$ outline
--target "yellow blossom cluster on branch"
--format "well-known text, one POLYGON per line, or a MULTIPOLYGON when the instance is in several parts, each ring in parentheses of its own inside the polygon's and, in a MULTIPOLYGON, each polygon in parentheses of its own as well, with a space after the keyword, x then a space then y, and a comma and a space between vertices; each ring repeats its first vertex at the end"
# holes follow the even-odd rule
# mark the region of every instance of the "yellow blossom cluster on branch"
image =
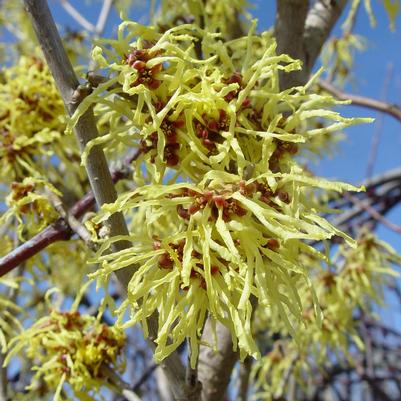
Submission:
MULTIPOLYGON (((110 131, 89 143, 84 153, 84 162, 92 146, 103 145, 107 152, 121 144, 137 147, 140 152, 133 177, 140 188, 123 193, 114 204, 105 205, 89 226, 102 247, 93 261, 102 265, 93 276, 106 283, 113 271, 131 266, 133 277, 127 288, 129 296, 118 309, 119 323, 126 326, 141 322, 147 334, 146 318, 156 311, 160 317, 155 358, 160 361, 189 337, 191 348, 192 366, 196 363, 201 331, 207 314, 229 327, 242 355, 260 355, 250 330, 254 300, 264 307, 275 309, 295 337, 297 327, 306 320, 298 288, 304 282, 315 300, 315 294, 310 282, 309 268, 299 257, 300 253, 307 253, 321 259, 326 258, 303 240, 323 240, 339 234, 352 245, 353 241, 319 216, 319 206, 309 195, 315 190, 359 190, 349 185, 311 177, 295 160, 300 146, 311 139, 368 120, 344 118, 328 108, 338 103, 329 96, 310 92, 315 77, 304 87, 279 91, 278 72, 299 69, 301 64, 285 55, 276 55, 276 43, 269 35, 259 36, 254 34, 255 25, 245 38, 223 43, 220 36, 188 24, 162 32, 127 20, 119 28, 117 40, 104 41, 92 51, 98 66, 109 71, 109 77, 84 99, 69 124, 74 125, 81 114, 95 102, 107 114, 110 122, 110 131), (133 247, 110 254, 109 245, 122 237, 100 239, 98 233, 103 222, 114 212, 123 212, 132 223, 130 237, 133 247), (327 123, 319 128, 308 126, 318 117, 327 123), (253 54, 254 47, 264 49, 258 59, 253 54), (127 309, 131 312, 128 321, 123 320, 127 309), (199 40, 203 58, 199 58, 199 40)), ((320 315, 317 301, 314 308, 318 319, 320 315)))
POLYGON ((330 367, 329 354, 342 355, 342 359, 353 366, 354 362, 350 350, 353 346, 363 350, 365 346, 360 333, 360 322, 357 317, 362 313, 373 317, 371 303, 382 304, 384 297, 383 290, 397 274, 394 269, 394 264, 401 266, 401 257, 386 243, 379 240, 364 229, 357 240, 357 248, 352 248, 344 244, 340 246, 337 252, 330 261, 328 269, 322 267, 319 260, 303 255, 313 274, 311 279, 322 311, 322 323, 316 321, 313 311, 313 302, 306 287, 299 289, 304 305, 305 326, 301 328, 302 334, 295 341, 290 338, 287 328, 281 321, 280 315, 266 312, 262 307, 257 309, 254 330, 256 332, 266 327, 272 327, 264 335, 269 336, 274 332, 279 339, 274 342, 270 351, 255 364, 252 372, 258 389, 256 399, 271 401, 273 396, 277 397, 286 393, 289 384, 287 379, 291 375, 303 386, 308 386, 308 377, 313 376, 313 369, 330 367))
POLYGON ((10 342, 10 350, 5 363, 14 355, 25 349, 26 355, 34 364, 35 373, 28 389, 32 391, 44 381, 47 387, 55 391, 54 401, 63 400, 61 394, 65 384, 68 384, 73 392, 82 395, 86 391, 97 391, 104 383, 105 372, 101 370, 108 366, 117 371, 121 370, 124 365, 120 355, 125 342, 125 334, 120 330, 102 323, 97 319, 89 315, 82 315, 76 310, 62 312, 54 310, 49 315, 40 319, 10 342))

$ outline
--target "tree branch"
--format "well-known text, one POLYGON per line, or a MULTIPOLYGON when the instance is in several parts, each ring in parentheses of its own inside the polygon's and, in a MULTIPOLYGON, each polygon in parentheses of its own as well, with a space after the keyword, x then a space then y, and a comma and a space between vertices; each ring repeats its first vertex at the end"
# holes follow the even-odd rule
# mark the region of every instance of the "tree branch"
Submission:
POLYGON ((238 401, 247 401, 248 399, 248 393, 250 377, 251 370, 253 361, 251 357, 247 356, 249 357, 246 357, 243 363, 242 362, 240 366, 239 379, 239 384, 238 395, 237 397, 238 401))
MULTIPOLYGON (((374 126, 374 130, 372 140, 369 156, 366 169, 366 177, 369 178, 373 175, 374 166, 376 162, 378 151, 379 144, 382 137, 383 131, 384 114, 382 113, 378 118, 374 126)), ((381 100, 386 101, 387 96, 389 87, 392 80, 393 72, 393 64, 388 62, 387 66, 382 89, 381 100)))
MULTIPOLYGON (((24 0, 25 7, 31 19, 35 32, 55 81, 59 89, 67 110, 70 115, 74 113, 79 103, 85 96, 85 91, 80 87, 71 64, 67 56, 48 6, 46 0, 24 0)), ((86 166, 88 176, 97 204, 100 206, 106 203, 113 203, 117 197, 112 178, 102 149, 97 146, 92 148, 88 156, 86 166)), ((199 390, 186 386, 184 368, 177 352, 173 352, 161 363, 177 401, 184 400, 189 401, 198 399, 199 390)), ((98 133, 92 109, 88 109, 79 119, 74 129, 82 152, 85 148, 87 143, 97 137, 98 133)), ((128 235, 128 230, 122 214, 116 212, 107 221, 110 236, 128 235)), ((117 270, 116 274, 118 279, 126 289, 132 275, 133 267, 117 270)), ((157 330, 158 317, 153 314, 149 319, 149 325, 150 337, 154 340, 157 330)), ((120 241, 115 244, 112 250, 124 249, 132 245, 126 241, 120 241)))
POLYGON ((77 10, 66 0, 59 0, 61 5, 70 16, 79 24, 85 29, 93 33, 96 29, 96 27, 90 22, 77 10))
MULTIPOLYGON (((277 42, 277 53, 280 54, 286 53, 295 59, 303 59, 304 54, 303 45, 303 38, 308 7, 309 0, 277 0, 277 5, 275 27, 275 35, 277 42)), ((280 89, 284 90, 297 85, 302 81, 303 71, 295 71, 288 73, 280 71, 280 89)))
POLYGON ((0 352, 0 401, 6 401, 8 400, 7 393, 8 393, 7 389, 8 385, 7 374, 7 367, 3 365, 4 361, 5 357, 4 359, 3 353, 0 352))
POLYGON ((32 238, 10 252, 0 259, 0 276, 5 275, 16 267, 41 251, 51 244, 58 241, 67 240, 72 236, 72 232, 66 223, 63 219, 59 219, 43 230, 32 238))
POLYGON ((104 0, 103 3, 96 25, 95 29, 98 36, 102 35, 103 32, 105 28, 106 23, 110 13, 112 4, 114 0, 104 0))
POLYGON ((347 193, 344 195, 347 196, 352 202, 365 211, 375 220, 379 222, 391 230, 398 234, 401 234, 401 226, 397 225, 398 224, 393 223, 387 219, 373 207, 361 201, 356 197, 347 193))
MULTIPOLYGON (((64 218, 60 218, 30 239, 16 248, 11 252, 0 259, 0 277, 4 275, 28 259, 40 252, 48 246, 55 242, 70 239, 74 232, 73 227, 69 226, 64 218)), ((92 191, 90 191, 72 206, 68 213, 71 218, 78 219, 95 206, 95 199, 92 191)), ((128 156, 121 167, 113 171, 112 176, 113 184, 122 179, 127 178, 129 174, 128 166, 139 157, 141 152, 139 150, 128 156)))
POLYGON ((108 366, 104 364, 101 368, 101 372, 109 381, 116 390, 124 397, 126 401, 141 401, 138 395, 130 388, 129 384, 124 381, 117 375, 115 371, 108 366))
POLYGON ((316 0, 316 1, 309 11, 306 20, 303 41, 303 47, 304 53, 302 59, 304 64, 303 69, 303 76, 300 82, 301 84, 306 82, 320 53, 322 48, 334 26, 340 17, 348 2, 348 0, 316 0))
POLYGON ((230 378, 232 370, 238 358, 238 354, 233 351, 233 346, 230 331, 218 321, 216 324, 216 338, 215 340, 210 320, 209 318, 206 323, 204 332, 201 340, 207 344, 212 344, 217 340, 217 349, 216 353, 210 346, 203 345, 200 349, 198 373, 202 386, 202 401, 208 401, 223 400, 230 378))
POLYGON ((329 93, 339 100, 351 100, 353 105, 360 106, 375 110, 380 112, 385 113, 393 117, 399 122, 401 122, 401 107, 395 104, 391 104, 386 102, 377 100, 372 98, 356 95, 344 92, 334 87, 333 85, 326 81, 319 81, 319 86, 325 91, 329 93))

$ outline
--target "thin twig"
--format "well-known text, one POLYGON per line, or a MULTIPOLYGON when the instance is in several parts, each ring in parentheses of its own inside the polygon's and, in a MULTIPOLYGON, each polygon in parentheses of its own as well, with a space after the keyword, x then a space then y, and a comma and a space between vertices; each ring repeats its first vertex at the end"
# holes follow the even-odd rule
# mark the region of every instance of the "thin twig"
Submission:
POLYGON ((4 28, 8 31, 17 39, 21 41, 24 40, 24 36, 22 32, 16 28, 17 27, 12 24, 4 21, 2 21, 2 24, 4 28))
POLYGON ((323 80, 319 80, 319 85, 323 90, 331 94, 339 100, 351 100, 353 105, 361 106, 364 107, 382 112, 392 116, 398 121, 401 122, 401 107, 395 104, 392 104, 375 99, 344 92, 338 89, 328 82, 323 80))
POLYGON ((90 22, 76 9, 66 0, 59 0, 61 5, 70 16, 79 24, 85 29, 89 31, 90 32, 94 32, 97 28, 90 22))
POLYGON ((145 370, 140 378, 134 385, 132 388, 132 391, 137 392, 139 389, 146 381, 155 370, 157 367, 158 366, 154 363, 147 368, 145 370))
POLYGON ((108 379, 113 388, 115 388, 118 393, 124 397, 126 401, 140 401, 139 396, 135 392, 131 390, 129 384, 124 381, 117 375, 113 369, 106 365, 102 365, 101 370, 102 374, 108 379))
MULTIPOLYGON (((70 239, 73 234, 73 230, 69 226, 66 220, 61 217, 29 240, 22 244, 6 255, 0 258, 0 277, 4 275, 28 259, 40 252, 48 246, 55 242, 70 239)), ((78 219, 95 206, 95 199, 92 191, 90 191, 74 204, 68 212, 68 216, 78 219)), ((111 180, 115 183, 122 179, 127 178, 129 174, 128 166, 139 157, 142 151, 138 150, 128 156, 121 167, 113 171, 111 180)))
POLYGON ((104 0, 102 6, 96 25, 95 29, 98 36, 101 36, 105 28, 111 9, 114 0, 104 0))
MULTIPOLYGON (((375 162, 376 162, 378 150, 382 134, 383 129, 384 113, 381 113, 377 119, 375 123, 370 153, 368 160, 366 174, 367 180, 372 176, 375 162)), ((386 100, 389 86, 391 81, 393 69, 393 64, 389 63, 387 67, 387 71, 385 77, 382 91, 381 98, 384 102, 386 100)))
POLYGON ((46 191, 46 195, 62 219, 64 219, 68 224, 72 231, 76 233, 86 244, 90 249, 95 250, 95 245, 91 239, 91 235, 84 225, 76 218, 66 210, 61 199, 53 192, 49 191, 46 191))
POLYGON ((367 212, 371 217, 379 222, 384 225, 391 230, 397 233, 397 234, 401 234, 401 226, 397 225, 398 224, 393 223, 387 219, 375 209, 369 205, 360 201, 358 198, 346 192, 345 196, 349 197, 350 200, 354 203, 358 205, 367 212))
POLYGON ((248 399, 249 380, 253 361, 251 357, 250 358, 249 356, 245 358, 244 362, 240 364, 239 380, 239 384, 237 400, 240 401, 247 401, 248 399))

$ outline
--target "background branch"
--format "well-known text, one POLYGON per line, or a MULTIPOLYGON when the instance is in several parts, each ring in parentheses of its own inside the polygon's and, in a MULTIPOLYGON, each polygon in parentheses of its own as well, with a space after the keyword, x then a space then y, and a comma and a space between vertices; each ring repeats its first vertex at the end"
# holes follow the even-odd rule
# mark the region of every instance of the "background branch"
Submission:
POLYGON ((95 29, 98 36, 102 35, 103 32, 105 28, 106 23, 110 13, 112 5, 114 1, 112 0, 104 0, 102 6, 96 25, 95 29))
POLYGON ((85 29, 89 31, 90 32, 94 32, 97 28, 90 22, 76 9, 70 4, 68 0, 60 0, 60 4, 71 17, 79 24, 85 29))
POLYGON ((329 93, 339 100, 351 100, 353 105, 361 106, 378 111, 385 113, 393 117, 399 122, 401 122, 401 109, 398 105, 389 103, 375 99, 357 95, 352 94, 344 92, 338 89, 327 81, 320 80, 319 85, 323 90, 329 93))
POLYGON ((241 362, 240 368, 239 377, 239 381, 238 398, 237 396, 238 401, 247 401, 248 399, 248 392, 249 388, 250 376, 252 365, 252 358, 248 356, 248 358, 247 356, 242 364, 241 362))

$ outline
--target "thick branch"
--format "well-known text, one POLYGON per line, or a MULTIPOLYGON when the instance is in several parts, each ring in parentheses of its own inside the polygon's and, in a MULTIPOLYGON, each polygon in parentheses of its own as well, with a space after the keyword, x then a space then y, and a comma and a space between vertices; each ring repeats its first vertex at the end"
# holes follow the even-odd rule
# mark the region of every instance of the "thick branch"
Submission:
POLYGON ((352 202, 365 211, 376 221, 381 223, 391 230, 398 234, 401 234, 401 226, 397 225, 398 224, 393 223, 387 219, 379 212, 376 209, 369 205, 361 201, 356 197, 353 196, 349 194, 345 194, 352 202))
MULTIPOLYGON (((233 346, 230 331, 218 321, 216 325, 217 343, 217 352, 208 346, 201 346, 199 360, 199 378, 202 384, 202 401, 207 401, 224 400, 224 396, 229 382, 232 370, 238 358, 238 354, 233 351, 233 346)), ((213 344, 215 340, 210 320, 206 322, 204 333, 201 339, 208 344, 213 344)))
MULTIPOLYGON (((308 10, 308 0, 277 0, 277 7, 275 27, 275 35, 277 42, 277 53, 280 54, 284 53, 289 55, 295 59, 303 59, 304 52, 303 47, 303 38, 306 18, 308 10)), ((282 90, 295 86, 302 80, 302 71, 295 71, 290 73, 280 72, 280 86, 282 90)))
POLYGON ((293 86, 302 85, 306 83, 323 46, 335 24, 344 10, 348 0, 316 0, 308 12, 308 0, 277 0, 277 12, 275 28, 275 32, 278 45, 278 52, 287 54, 302 61, 303 65, 302 71, 281 75, 280 80, 282 89, 293 86))
POLYGON ((58 219, 58 220, 33 237, 0 259, 0 277, 6 274, 16 267, 41 251, 51 244, 55 242, 69 239, 73 233, 63 219, 58 219))
POLYGON ((303 70, 303 77, 300 83, 305 83, 307 80, 320 53, 322 48, 334 26, 340 17, 348 2, 348 0, 316 0, 316 1, 309 11, 306 19, 303 43, 304 54, 302 60, 304 64, 303 70))
POLYGON ((381 112, 389 115, 395 118, 399 122, 401 122, 401 107, 395 104, 393 104, 367 97, 356 95, 344 92, 338 89, 327 81, 319 80, 319 85, 324 91, 328 92, 332 95, 339 100, 351 100, 353 105, 361 106, 381 112))
MULTIPOLYGON (((39 42, 42 48, 44 55, 70 115, 75 111, 85 94, 79 87, 78 81, 63 46, 52 16, 45 0, 24 0, 25 7, 31 19, 39 42)), ((100 147, 94 147, 89 153, 86 166, 87 172, 96 201, 99 206, 105 203, 111 203, 115 201, 117 196, 109 169, 103 152, 100 147)), ((177 353, 173 353, 161 363, 177 400, 194 400, 198 398, 193 389, 186 386, 184 368, 177 353)), ((87 143, 97 137, 98 133, 92 109, 88 109, 78 121, 74 129, 82 151, 85 149, 87 143)), ((122 213, 116 213, 109 218, 107 224, 110 232, 110 236, 127 235, 128 231, 122 213)), ((132 274, 132 267, 115 272, 122 285, 126 289, 132 274)), ((153 315, 149 320, 150 335, 154 337, 157 332, 157 316, 153 315)), ((119 242, 115 244, 114 250, 123 249, 130 246, 130 242, 119 242)))

